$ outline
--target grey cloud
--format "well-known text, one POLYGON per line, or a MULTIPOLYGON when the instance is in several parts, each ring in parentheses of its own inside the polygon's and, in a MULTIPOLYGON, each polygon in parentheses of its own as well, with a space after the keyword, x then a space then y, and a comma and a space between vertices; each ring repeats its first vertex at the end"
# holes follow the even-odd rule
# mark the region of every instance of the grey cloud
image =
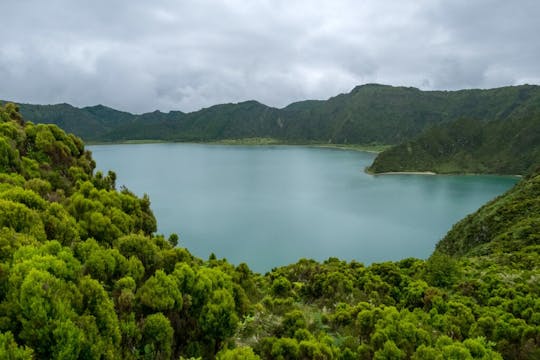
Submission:
POLYGON ((7 0, 3 5, 3 40, 0 44, 0 98, 33 103, 67 102, 80 106, 100 103, 133 112, 180 110, 189 111, 219 103, 255 99, 266 104, 280 107, 294 101, 310 98, 326 98, 349 90, 358 84, 372 82, 419 87, 426 89, 450 89, 498 86, 540 82, 540 44, 536 39, 540 29, 540 2, 526 0, 510 2, 501 0, 457 1, 420 0, 415 2, 334 0, 330 1, 239 0, 131 1, 7 0))

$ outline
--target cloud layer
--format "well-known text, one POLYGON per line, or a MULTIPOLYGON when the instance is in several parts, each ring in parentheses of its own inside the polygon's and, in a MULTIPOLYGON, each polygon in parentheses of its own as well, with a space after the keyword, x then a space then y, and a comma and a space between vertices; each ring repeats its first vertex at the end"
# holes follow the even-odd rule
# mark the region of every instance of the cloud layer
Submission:
POLYGON ((356 0, 309 1, 305 0, 181 0, 81 1, 59 0, 5 0, 2 7, 3 19, 0 47, 0 98, 31 103, 51 103, 66 102, 79 106, 102 104, 133 112, 145 112, 157 109, 191 111, 218 103, 235 102, 254 99, 272 106, 282 107, 293 101, 311 98, 324 98, 348 91, 356 85, 372 82, 432 89, 485 88, 526 83, 540 83, 540 2, 533 0, 514 1, 494 0, 420 0, 416 1, 356 0))

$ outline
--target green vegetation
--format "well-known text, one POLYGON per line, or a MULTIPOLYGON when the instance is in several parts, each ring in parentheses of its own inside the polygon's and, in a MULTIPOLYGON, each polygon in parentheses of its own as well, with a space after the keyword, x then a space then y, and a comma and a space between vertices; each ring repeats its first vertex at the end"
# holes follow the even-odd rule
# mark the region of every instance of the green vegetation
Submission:
POLYGON ((312 142, 306 143, 302 142, 300 143, 284 142, 280 140, 271 138, 246 138, 244 139, 227 139, 211 142, 209 144, 232 145, 252 146, 263 145, 261 146, 270 145, 305 145, 315 147, 339 149, 347 150, 362 151, 378 153, 390 148, 390 145, 385 145, 373 144, 369 145, 341 144, 327 144, 312 142))
POLYGON ((148 197, 137 198, 127 189, 116 190, 114 173, 94 172, 94 162, 80 139, 54 126, 24 122, 13 103, 0 108, 0 359, 179 359, 184 358, 225 359, 538 359, 540 355, 540 251, 539 234, 540 175, 530 175, 516 187, 456 225, 428 260, 408 259, 365 266, 355 261, 349 263, 333 258, 321 263, 305 259, 262 275, 253 273, 245 263, 235 266, 212 255, 206 262, 191 255, 177 235, 155 235, 156 225, 148 197))
POLYGON ((463 119, 426 130, 421 136, 389 149, 380 154, 369 169, 370 172, 377 173, 400 171, 432 171, 443 174, 448 173, 481 173, 504 174, 526 174, 534 170, 536 165, 540 162, 540 112, 535 112, 510 119, 493 121, 485 124, 475 120, 463 119))
POLYGON ((285 143, 277 139, 269 138, 263 138, 255 137, 253 138, 231 139, 225 139, 212 142, 211 143, 227 145, 281 145, 285 143))
POLYGON ((472 255, 487 255, 506 256, 508 252, 525 251, 537 252, 536 248, 540 243, 540 175, 537 173, 526 178, 505 194, 496 198, 483 206, 475 213, 468 216, 453 226, 447 235, 437 245, 437 252, 453 256, 472 255))
POLYGON ((538 123, 540 119, 540 86, 526 85, 485 90, 436 91, 422 91, 415 88, 396 87, 374 84, 368 84, 357 87, 347 94, 341 94, 324 101, 305 101, 291 104, 283 109, 272 108, 254 101, 217 105, 190 113, 175 111, 164 113, 159 111, 138 115, 122 112, 100 105, 78 109, 68 104, 48 105, 20 104, 21 112, 26 119, 39 123, 52 123, 93 143, 139 143, 165 141, 204 142, 237 145, 258 145, 293 144, 330 146, 382 152, 368 171, 375 173, 413 171, 433 171, 439 173, 479 173, 524 174, 540 159, 540 136, 538 123), (389 149, 390 145, 399 145, 389 149))
POLYGON ((311 146, 326 148, 333 148, 347 150, 364 151, 366 152, 379 153, 388 149, 391 148, 391 145, 379 145, 375 144, 367 145, 359 145, 351 144, 347 145, 341 144, 317 144, 311 146))
POLYGON ((527 85, 484 90, 438 91, 422 91, 415 88, 396 87, 374 84, 355 87, 349 94, 341 94, 324 101, 305 101, 294 103, 282 109, 272 108, 254 101, 218 105, 188 113, 176 111, 165 113, 157 111, 140 115, 135 115, 111 109, 101 105, 78 109, 67 104, 49 105, 37 105, 19 104, 24 118, 37 123, 52 122, 67 131, 82 137, 85 141, 117 142, 152 139, 170 141, 207 142, 225 140, 250 139, 271 139, 288 144, 398 144, 413 138, 430 126, 452 122, 462 117, 467 117, 483 122, 510 119, 537 107, 540 100, 540 87, 527 85))

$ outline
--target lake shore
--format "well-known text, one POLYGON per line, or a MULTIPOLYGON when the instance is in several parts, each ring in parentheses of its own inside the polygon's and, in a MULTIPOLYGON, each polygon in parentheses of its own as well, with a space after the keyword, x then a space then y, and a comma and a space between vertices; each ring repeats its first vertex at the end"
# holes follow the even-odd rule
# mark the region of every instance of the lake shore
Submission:
POLYGON ((355 145, 333 144, 308 144, 303 146, 308 146, 322 148, 329 148, 334 149, 349 150, 366 152, 373 153, 377 154, 387 149, 393 145, 355 145))
POLYGON ((522 178, 524 175, 514 174, 502 174, 480 173, 438 173, 431 171, 407 171, 389 172, 375 173, 370 171, 366 167, 365 171, 367 174, 375 176, 382 175, 413 175, 446 176, 492 176, 501 177, 518 178, 522 178))
POLYGON ((405 171, 402 171, 398 172, 392 172, 374 173, 368 172, 369 174, 374 175, 438 175, 437 173, 429 171, 409 171, 411 172, 405 171))
POLYGON ((173 142, 163 140, 151 139, 142 139, 138 140, 133 140, 111 141, 92 141, 84 140, 85 145, 91 146, 96 145, 119 145, 140 144, 145 144, 166 143, 173 143, 173 142))
MULTIPOLYGON (((129 140, 105 142, 93 142, 85 141, 85 144, 90 146, 95 145, 122 145, 145 144, 154 144, 158 143, 169 144, 174 144, 178 143, 183 144, 221 145, 240 146, 292 146, 322 148, 353 151, 365 152, 377 154, 391 147, 393 145, 368 145, 346 144, 312 143, 303 143, 285 142, 272 138, 246 138, 242 139, 229 139, 207 142, 181 141, 171 141, 152 139, 129 140)), ((504 174, 476 173, 457 173, 439 173, 431 171, 401 171, 376 173, 369 171, 367 166, 364 171, 368 174, 376 176, 379 175, 438 175, 465 175, 469 176, 478 175, 509 176, 508 177, 522 178, 524 175, 504 174)))
POLYGON ((171 143, 197 144, 212 145, 254 146, 301 146, 323 148, 359 151, 373 153, 379 153, 391 147, 391 145, 370 145, 348 144, 311 143, 306 143, 286 142, 272 138, 245 138, 243 139, 228 139, 204 142, 190 141, 172 141, 149 139, 132 140, 112 141, 84 141, 88 145, 112 145, 135 144, 171 143))
POLYGON ((393 145, 379 145, 343 144, 322 143, 312 142, 287 142, 272 138, 244 138, 242 139, 230 139, 208 142, 195 142, 201 144, 233 145, 248 146, 303 146, 320 148, 324 148, 359 151, 374 153, 380 153, 393 145))

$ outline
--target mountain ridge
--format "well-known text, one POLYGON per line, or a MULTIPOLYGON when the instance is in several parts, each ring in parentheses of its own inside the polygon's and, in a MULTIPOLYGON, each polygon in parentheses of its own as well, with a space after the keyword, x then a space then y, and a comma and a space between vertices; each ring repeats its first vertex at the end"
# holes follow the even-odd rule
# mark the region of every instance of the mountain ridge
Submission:
POLYGON ((485 90, 471 89, 453 91, 423 90, 411 87, 400 87, 378 84, 365 84, 354 87, 350 92, 336 95, 325 100, 307 100, 294 102, 282 108, 271 107, 254 100, 215 105, 192 112, 171 111, 167 112, 156 111, 140 114, 134 114, 101 105, 88 106, 79 108, 67 104, 45 105, 19 104, 21 112, 26 119, 37 123, 52 122, 88 141, 101 141, 112 142, 149 139, 171 141, 210 141, 248 137, 275 138, 281 141, 298 143, 375 144, 395 145, 421 134, 427 127, 454 121, 465 115, 481 121, 489 121, 511 117, 534 98, 540 99, 540 87, 533 85, 510 86, 485 90))

